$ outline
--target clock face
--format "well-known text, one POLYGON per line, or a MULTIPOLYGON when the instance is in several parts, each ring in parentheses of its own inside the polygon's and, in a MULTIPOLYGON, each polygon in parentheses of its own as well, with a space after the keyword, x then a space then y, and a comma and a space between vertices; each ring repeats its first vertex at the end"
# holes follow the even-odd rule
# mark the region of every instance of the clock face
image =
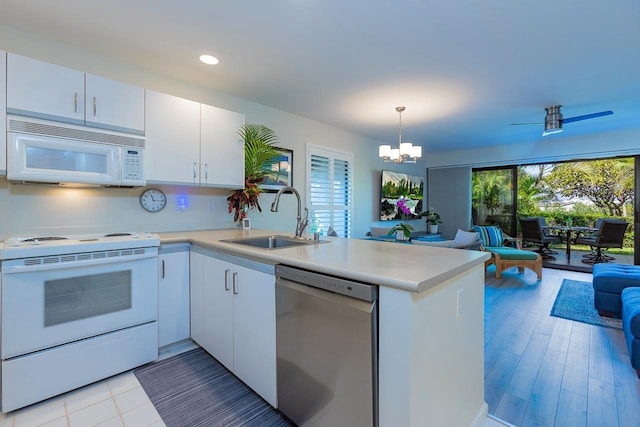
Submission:
POLYGON ((167 201, 166 195, 161 191, 157 189, 148 189, 143 192, 140 196, 140 203, 143 208, 144 209, 149 212, 158 212, 163 209, 166 205, 167 201))

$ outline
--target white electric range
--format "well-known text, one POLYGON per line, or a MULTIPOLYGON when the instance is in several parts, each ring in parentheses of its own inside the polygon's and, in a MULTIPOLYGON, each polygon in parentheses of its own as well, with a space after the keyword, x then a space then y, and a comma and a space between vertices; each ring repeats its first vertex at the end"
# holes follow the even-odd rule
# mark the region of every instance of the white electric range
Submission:
POLYGON ((160 242, 157 235, 149 233, 116 233, 109 235, 45 236, 7 239, 0 248, 1 324, 1 412, 11 411, 130 369, 156 359, 158 347, 157 312, 158 251, 160 242))

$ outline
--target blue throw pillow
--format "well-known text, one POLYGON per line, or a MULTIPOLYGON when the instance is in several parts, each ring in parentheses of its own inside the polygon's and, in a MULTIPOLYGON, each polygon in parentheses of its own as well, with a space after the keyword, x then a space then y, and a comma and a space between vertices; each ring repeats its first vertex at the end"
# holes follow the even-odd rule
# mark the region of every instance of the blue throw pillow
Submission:
POLYGON ((503 246, 504 239, 502 235, 502 232, 499 226, 479 226, 475 225, 474 229, 478 234, 481 242, 483 246, 488 247, 499 247, 503 246))

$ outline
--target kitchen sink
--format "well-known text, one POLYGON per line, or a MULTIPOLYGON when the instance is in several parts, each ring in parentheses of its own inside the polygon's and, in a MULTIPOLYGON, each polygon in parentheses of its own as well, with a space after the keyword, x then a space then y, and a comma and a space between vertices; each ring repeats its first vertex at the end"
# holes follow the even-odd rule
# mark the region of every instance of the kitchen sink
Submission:
POLYGON ((311 239, 292 237, 281 235, 269 235, 271 236, 266 236, 242 238, 221 240, 221 242, 245 245, 268 250, 299 246, 312 245, 322 243, 326 243, 329 241, 315 241, 311 239))

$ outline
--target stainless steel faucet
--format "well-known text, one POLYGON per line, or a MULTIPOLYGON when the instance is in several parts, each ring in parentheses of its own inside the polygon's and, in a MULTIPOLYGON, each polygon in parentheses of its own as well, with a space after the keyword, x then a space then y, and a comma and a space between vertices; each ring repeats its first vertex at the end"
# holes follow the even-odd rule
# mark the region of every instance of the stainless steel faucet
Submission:
POLYGON ((297 221, 295 235, 297 237, 301 237, 308 223, 308 210, 309 209, 305 208, 305 216, 303 220, 301 213, 301 199, 299 194, 297 190, 292 187, 287 186, 282 188, 277 192, 274 200, 271 206, 271 212, 278 212, 279 199, 281 194, 285 192, 290 192, 294 194, 297 198, 297 221))

